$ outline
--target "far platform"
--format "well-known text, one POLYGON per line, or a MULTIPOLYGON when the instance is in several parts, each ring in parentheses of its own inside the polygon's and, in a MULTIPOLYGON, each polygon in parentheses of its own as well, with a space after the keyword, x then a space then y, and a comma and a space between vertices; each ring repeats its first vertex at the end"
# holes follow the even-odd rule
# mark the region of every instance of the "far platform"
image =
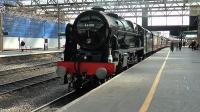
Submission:
POLYGON ((3 51, 1 52, 0 50, 0 58, 3 57, 18 56, 28 55, 33 54, 42 54, 49 53, 62 52, 63 50, 64 49, 57 50, 59 49, 54 48, 56 49, 50 49, 46 50, 40 49, 26 50, 23 51, 23 52, 20 50, 12 50, 3 51))
POLYGON ((77 99, 69 104, 58 110, 58 112, 144 112, 148 111, 149 112, 200 112, 200 50, 193 51, 188 48, 182 48, 182 51, 178 51, 170 52, 169 48, 166 48, 158 52, 124 72, 107 82, 91 91, 85 95, 77 99))
POLYGON ((5 63, 13 61, 24 61, 34 59, 36 59, 48 57, 54 57, 58 56, 62 51, 63 53, 63 49, 59 49, 59 50, 55 48, 56 49, 51 49, 45 50, 41 49, 25 50, 23 52, 20 50, 13 50, 0 52, 0 63, 5 63))

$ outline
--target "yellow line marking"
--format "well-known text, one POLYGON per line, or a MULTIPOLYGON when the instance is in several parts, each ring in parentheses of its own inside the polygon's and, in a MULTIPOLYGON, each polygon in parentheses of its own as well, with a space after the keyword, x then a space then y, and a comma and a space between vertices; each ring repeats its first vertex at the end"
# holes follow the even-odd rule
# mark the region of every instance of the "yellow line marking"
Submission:
POLYGON ((140 112, 147 112, 148 109, 151 103, 154 96, 156 90, 158 86, 161 76, 162 73, 165 66, 165 65, 170 53, 170 51, 168 51, 167 58, 166 56, 165 60, 162 65, 160 69, 157 74, 152 86, 146 98, 145 99, 145 100, 139 111, 140 112))

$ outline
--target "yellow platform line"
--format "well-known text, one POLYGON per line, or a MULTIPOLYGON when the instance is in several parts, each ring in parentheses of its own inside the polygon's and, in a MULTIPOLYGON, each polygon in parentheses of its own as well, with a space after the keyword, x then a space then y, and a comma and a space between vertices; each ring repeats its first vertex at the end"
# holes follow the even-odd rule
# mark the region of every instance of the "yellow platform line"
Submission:
POLYGON ((170 52, 169 50, 168 53, 165 59, 165 60, 162 65, 157 74, 152 86, 146 98, 145 99, 145 100, 139 111, 140 112, 147 112, 148 109, 151 103, 154 96, 156 90, 158 86, 161 76, 161 75, 166 64, 166 62, 169 56, 170 52))

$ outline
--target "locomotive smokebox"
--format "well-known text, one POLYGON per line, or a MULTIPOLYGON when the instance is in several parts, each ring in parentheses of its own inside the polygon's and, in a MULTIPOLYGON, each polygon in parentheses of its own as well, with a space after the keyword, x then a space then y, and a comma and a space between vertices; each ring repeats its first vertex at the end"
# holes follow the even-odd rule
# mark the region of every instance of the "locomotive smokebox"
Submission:
POLYGON ((101 49, 109 42, 107 42, 109 34, 109 27, 107 19, 107 15, 102 12, 103 10, 102 8, 96 7, 98 8, 93 8, 93 10, 91 11, 87 11, 82 13, 75 19, 73 27, 73 36, 74 38, 81 47, 82 49, 93 50, 101 49))
POLYGON ((106 68, 101 67, 103 68, 99 68, 96 70, 96 74, 95 74, 98 79, 105 79, 107 75, 107 71, 106 68))

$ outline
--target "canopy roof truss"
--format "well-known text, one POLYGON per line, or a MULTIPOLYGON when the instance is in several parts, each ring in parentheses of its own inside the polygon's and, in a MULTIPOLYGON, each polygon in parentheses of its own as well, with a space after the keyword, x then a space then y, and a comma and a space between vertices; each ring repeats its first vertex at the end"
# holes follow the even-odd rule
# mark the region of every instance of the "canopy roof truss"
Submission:
POLYGON ((21 5, 25 8, 32 9, 30 10, 34 12, 38 15, 52 16, 53 15, 56 19, 56 17, 60 17, 64 19, 72 19, 76 18, 77 15, 86 10, 88 10, 95 6, 100 6, 104 8, 106 12, 111 12, 116 13, 121 16, 126 18, 145 17, 158 17, 179 16, 189 16, 191 7, 200 7, 200 3, 199 0, 18 0, 24 5, 21 5))

